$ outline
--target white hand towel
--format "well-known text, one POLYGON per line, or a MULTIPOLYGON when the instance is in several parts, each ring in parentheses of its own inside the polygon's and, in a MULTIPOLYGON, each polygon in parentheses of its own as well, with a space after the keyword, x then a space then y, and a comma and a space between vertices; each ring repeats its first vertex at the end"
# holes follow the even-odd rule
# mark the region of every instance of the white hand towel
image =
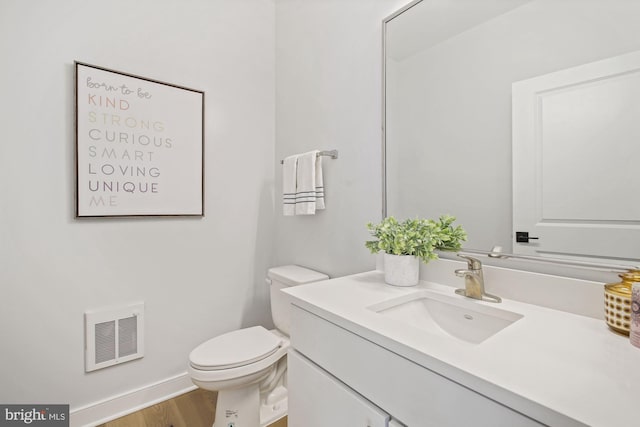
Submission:
POLYGON ((315 178, 316 200, 316 210, 325 209, 324 188, 323 183, 322 160, 322 156, 316 156, 315 174, 315 178))
POLYGON ((298 155, 294 155, 284 158, 282 170, 283 214, 286 216, 291 216, 295 215, 296 184, 296 178, 298 155))
POLYGON ((295 215, 310 215, 315 214, 316 208, 316 160, 318 151, 316 150, 299 155, 298 158, 296 174, 297 178, 296 186, 295 215))

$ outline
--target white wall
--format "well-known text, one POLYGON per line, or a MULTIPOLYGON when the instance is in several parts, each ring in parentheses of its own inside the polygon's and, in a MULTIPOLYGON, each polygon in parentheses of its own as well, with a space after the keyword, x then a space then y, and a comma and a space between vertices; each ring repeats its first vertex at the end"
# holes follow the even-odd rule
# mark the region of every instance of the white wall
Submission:
MULTIPOLYGON (((291 262, 317 269, 333 276, 342 275, 373 268, 375 261, 363 244, 369 237, 365 223, 381 219, 381 116, 382 20, 409 1, 405 0, 329 0, 321 1, 279 0, 276 4, 276 103, 277 107, 276 156, 281 159, 291 154, 317 149, 339 149, 339 160, 324 159, 326 210, 312 216, 283 217, 280 204, 276 203, 276 263, 291 262)), ((281 200, 281 174, 276 171, 276 202, 281 200)))
POLYGON ((189 351, 203 340, 232 329, 261 323, 270 326, 268 292, 263 279, 267 268, 272 265, 275 108, 274 89, 274 3, 270 0, 109 1, 79 0, 4 0, 0 5, 0 81, 2 129, 0 148, 0 277, 1 294, 0 325, 0 402, 70 403, 72 409, 185 372, 189 351), (89 63, 206 91, 206 217, 201 219, 128 219, 74 220, 74 185, 73 60, 89 63), (83 353, 83 314, 85 310, 138 301, 146 302, 146 353, 145 358, 85 375, 83 353))

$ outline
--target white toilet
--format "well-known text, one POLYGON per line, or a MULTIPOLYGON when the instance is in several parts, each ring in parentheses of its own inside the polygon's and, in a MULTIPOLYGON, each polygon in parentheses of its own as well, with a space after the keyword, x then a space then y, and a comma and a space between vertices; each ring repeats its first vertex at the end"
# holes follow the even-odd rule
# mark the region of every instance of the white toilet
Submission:
POLYGON ((267 281, 270 285, 271 309, 273 321, 277 329, 271 330, 258 326, 233 331, 216 337, 205 342, 194 349, 189 356, 189 373, 194 384, 201 388, 218 392, 214 427, 263 427, 287 415, 286 362, 286 354, 289 347, 290 317, 290 297, 279 290, 283 288, 329 279, 327 275, 295 265, 270 268, 267 281))

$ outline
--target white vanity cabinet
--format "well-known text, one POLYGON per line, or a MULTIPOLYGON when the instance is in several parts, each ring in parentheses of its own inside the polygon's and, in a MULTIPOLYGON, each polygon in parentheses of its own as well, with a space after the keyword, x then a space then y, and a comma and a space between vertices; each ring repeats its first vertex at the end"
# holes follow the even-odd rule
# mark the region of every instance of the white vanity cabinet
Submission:
MULTIPOLYGON (((467 425, 477 427, 526 427, 543 425, 531 419, 446 378, 316 315, 294 305, 292 309, 291 349, 289 365, 289 423, 290 427, 337 426, 386 426, 388 414, 408 427, 454 427, 467 425), (358 421, 370 416, 372 421, 350 422, 345 416, 352 411, 361 415, 358 421)), ((399 425, 396 420, 388 425, 399 425)))

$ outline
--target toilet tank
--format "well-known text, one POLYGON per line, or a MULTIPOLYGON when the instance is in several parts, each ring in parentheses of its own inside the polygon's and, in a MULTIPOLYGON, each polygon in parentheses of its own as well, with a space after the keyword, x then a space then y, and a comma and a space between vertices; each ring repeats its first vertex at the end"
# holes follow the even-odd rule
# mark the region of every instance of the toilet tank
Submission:
POLYGON ((328 275, 296 265, 287 265, 269 269, 267 274, 270 285, 271 309, 272 317, 275 327, 287 336, 289 336, 290 330, 290 309, 291 297, 287 294, 281 291, 281 289, 329 279, 328 275))

